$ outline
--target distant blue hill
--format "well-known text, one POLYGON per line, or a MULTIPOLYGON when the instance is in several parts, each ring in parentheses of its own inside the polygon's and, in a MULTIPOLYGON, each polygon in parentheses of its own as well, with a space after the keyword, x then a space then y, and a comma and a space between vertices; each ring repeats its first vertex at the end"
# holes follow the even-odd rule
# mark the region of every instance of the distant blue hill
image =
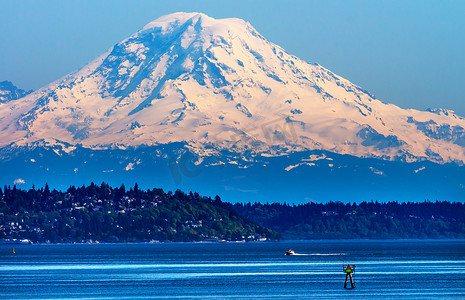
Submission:
POLYGON ((42 186, 47 182, 51 187, 63 190, 72 185, 107 182, 112 185, 139 183, 140 187, 147 188, 155 186, 170 190, 198 191, 205 195, 221 195, 224 200, 230 202, 270 202, 305 203, 311 201, 328 201, 357 202, 374 200, 383 201, 402 201, 446 200, 463 202, 465 198, 465 167, 453 163, 445 164, 437 164, 427 161, 410 163, 369 158, 362 158, 323 151, 306 151, 285 156, 271 157, 256 156, 251 153, 238 154, 233 152, 224 151, 220 156, 199 157, 192 153, 181 142, 159 146, 104 150, 95 150, 79 147, 69 153, 64 152, 61 147, 5 147, 0 152, 0 182, 7 185, 13 185, 15 181, 19 187, 42 186))

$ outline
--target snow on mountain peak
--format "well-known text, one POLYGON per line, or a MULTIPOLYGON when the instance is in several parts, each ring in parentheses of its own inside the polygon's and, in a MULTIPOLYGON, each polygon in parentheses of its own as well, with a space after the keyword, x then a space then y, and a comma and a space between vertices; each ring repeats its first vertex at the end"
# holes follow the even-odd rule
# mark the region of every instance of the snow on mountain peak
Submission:
POLYGON ((200 20, 206 21, 209 20, 214 20, 203 13, 192 12, 190 13, 180 12, 175 13, 163 16, 149 23, 142 28, 142 32, 156 28, 157 28, 164 34, 165 34, 178 27, 190 20, 191 22, 196 23, 200 20))
POLYGON ((265 39, 248 23, 239 19, 214 19, 202 13, 175 13, 157 19, 115 46, 111 50, 80 70, 14 103, 0 104, 0 146, 31 143, 42 140, 56 140, 73 145, 78 143, 91 148, 110 146, 116 144, 127 146, 150 145, 183 142, 199 154, 226 149, 241 152, 248 150, 264 155, 279 155, 297 151, 319 149, 362 157, 371 156, 387 159, 418 160, 428 159, 436 162, 465 161, 465 120, 448 113, 435 113, 401 109, 397 106, 380 102, 362 88, 318 65, 306 63, 265 39))
POLYGON ((195 12, 188 13, 184 12, 175 13, 163 16, 149 23, 142 28, 138 33, 145 32, 151 30, 159 30, 162 34, 166 34, 171 32, 184 25, 187 23, 194 24, 199 27, 219 26, 223 25, 227 27, 242 26, 246 25, 250 26, 250 24, 240 19, 235 18, 219 19, 215 19, 208 16, 206 14, 195 12))

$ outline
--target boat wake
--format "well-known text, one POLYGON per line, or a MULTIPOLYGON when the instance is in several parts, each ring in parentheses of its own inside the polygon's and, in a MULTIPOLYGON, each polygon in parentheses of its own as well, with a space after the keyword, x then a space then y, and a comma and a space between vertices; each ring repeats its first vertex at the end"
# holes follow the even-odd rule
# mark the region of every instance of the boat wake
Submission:
POLYGON ((301 256, 333 256, 346 255, 346 253, 295 253, 292 255, 301 256))

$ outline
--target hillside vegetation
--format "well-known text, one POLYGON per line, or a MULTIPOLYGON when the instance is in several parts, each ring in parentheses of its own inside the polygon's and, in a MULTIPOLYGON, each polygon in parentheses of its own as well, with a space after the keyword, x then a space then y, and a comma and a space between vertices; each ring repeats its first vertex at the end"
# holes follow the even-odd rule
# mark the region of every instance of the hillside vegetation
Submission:
POLYGON ((100 186, 93 184, 89 186, 76 187, 72 186, 64 192, 46 188, 25 190, 7 187, 0 191, 0 240, 27 239, 33 242, 129 242, 154 241, 221 241, 258 240, 275 239, 279 236, 272 231, 248 221, 233 210, 231 204, 223 203, 218 196, 213 199, 201 196, 197 193, 186 194, 181 191, 165 192, 161 189, 142 190, 136 185, 128 190, 123 186, 114 189, 103 182, 100 186))
POLYGON ((47 185, 43 188, 26 190, 8 187, 0 188, 0 241, 11 242, 25 239, 35 242, 139 242, 162 241, 258 241, 282 239, 367 239, 442 238, 465 239, 465 203, 441 201, 432 202, 426 201, 418 203, 410 202, 405 203, 391 202, 386 203, 372 202, 353 203, 331 202, 325 204, 317 203, 309 203, 300 205, 249 203, 245 204, 239 203, 233 205, 222 201, 218 195, 214 199, 191 192, 187 194, 179 190, 173 193, 158 189, 142 190, 136 185, 127 190, 124 185, 118 188, 113 188, 103 182, 100 186, 92 183, 88 186, 76 187, 72 186, 65 191, 50 190, 47 185))
POLYGON ((255 222, 281 233, 283 239, 363 239, 448 238, 465 238, 465 204, 456 202, 440 201, 433 202, 426 201, 422 202, 409 202, 405 203, 391 202, 386 203, 372 202, 353 203, 331 202, 325 204, 317 203, 309 203, 301 205, 273 204, 235 204, 234 208, 237 212, 255 222))

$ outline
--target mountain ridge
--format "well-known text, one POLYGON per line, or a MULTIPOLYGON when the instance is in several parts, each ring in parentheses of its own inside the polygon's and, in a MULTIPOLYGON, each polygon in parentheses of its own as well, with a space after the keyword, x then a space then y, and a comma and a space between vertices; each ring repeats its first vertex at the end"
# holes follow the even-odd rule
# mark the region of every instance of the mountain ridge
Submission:
POLYGON ((15 86, 12 82, 8 81, 3 81, 1 82, 0 83, 0 103, 5 103, 9 101, 16 100, 17 100, 33 92, 31 91, 33 90, 26 91, 19 88, 15 86))

